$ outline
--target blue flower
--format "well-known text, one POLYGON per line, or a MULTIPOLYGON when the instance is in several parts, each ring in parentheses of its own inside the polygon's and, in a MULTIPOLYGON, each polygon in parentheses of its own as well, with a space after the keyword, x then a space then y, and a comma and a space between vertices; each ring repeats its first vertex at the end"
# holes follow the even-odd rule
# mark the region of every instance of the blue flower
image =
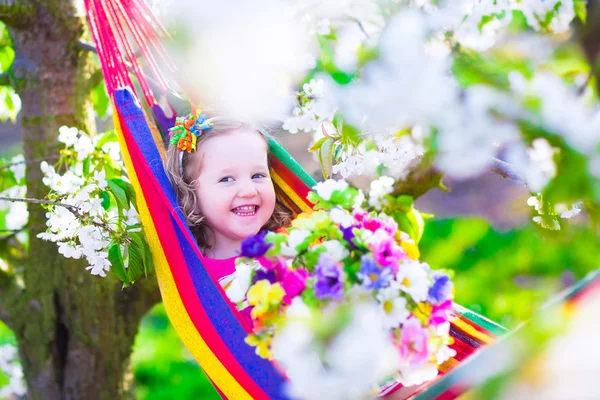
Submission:
POLYGON ((316 298, 321 299, 331 298, 332 299, 341 299, 343 296, 343 272, 338 263, 326 254, 322 253, 316 266, 315 273, 316 281, 314 285, 314 290, 316 298))
POLYGON ((356 276, 361 280, 364 288, 370 290, 378 290, 388 286, 393 278, 393 274, 391 269, 389 266, 383 267, 379 266, 375 261, 375 260, 367 255, 363 255, 361 259, 361 266, 356 276))
POLYGON ((433 304, 437 304, 442 302, 451 298, 453 289, 453 284, 450 280, 449 276, 445 274, 438 272, 434 272, 433 276, 434 280, 433 285, 429 289, 428 293, 428 297, 429 301, 433 304))
POLYGON ((241 244, 241 255, 244 257, 254 258, 263 256, 273 244, 269 243, 265 243, 265 238, 268 231, 263 231, 255 235, 251 236, 244 240, 241 244))

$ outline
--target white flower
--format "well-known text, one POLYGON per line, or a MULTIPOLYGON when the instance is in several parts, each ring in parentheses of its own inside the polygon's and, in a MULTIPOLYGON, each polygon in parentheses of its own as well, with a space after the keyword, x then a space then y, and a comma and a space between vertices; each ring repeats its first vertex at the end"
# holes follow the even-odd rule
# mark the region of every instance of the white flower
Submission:
POLYGON ((361 209, 363 205, 365 200, 365 196, 363 191, 359 189, 358 192, 358 194, 355 199, 353 206, 353 210, 361 209))
POLYGON ((26 389, 23 371, 20 365, 19 365, 17 348, 10 344, 0 345, 0 372, 3 372, 8 379, 8 383, 4 386, 0 388, 0 398, 7 398, 20 397, 26 395, 26 389))
POLYGON ((20 182, 23 177, 25 176, 25 160, 23 154, 18 154, 20 155, 15 156, 11 159, 10 164, 11 164, 10 169, 13 173, 16 181, 20 182))
POLYGON ((387 176, 383 176, 378 179, 372 182, 371 182, 369 194, 369 205, 370 205, 378 210, 380 210, 383 205, 388 203, 383 197, 393 192, 393 186, 396 181, 392 178, 387 176))
POLYGON ((426 362, 416 366, 409 366, 407 365, 399 369, 396 378, 401 382, 403 386, 407 387, 411 386, 418 385, 431 380, 435 378, 438 374, 437 365, 430 362, 426 362))
POLYGON ((333 222, 340 225, 345 228, 351 226, 354 222, 354 218, 346 211, 340 208, 336 207, 330 211, 330 216, 333 222))
POLYGON ((61 126, 59 129, 58 141, 64 143, 67 148, 72 147, 77 143, 79 134, 79 130, 77 128, 73 127, 61 126))
POLYGON ((6 229, 13 230, 19 230, 27 224, 29 216, 26 203, 16 202, 10 207, 9 211, 5 217, 5 221, 6 229))
POLYGON ((327 201, 331 199, 332 194, 336 191, 344 191, 348 187, 348 183, 344 180, 339 180, 329 179, 322 182, 317 183, 313 188, 318 195, 323 199, 327 201))
POLYGON ((567 209, 563 210, 565 211, 560 212, 560 217, 564 219, 568 219, 573 217, 577 215, 581 212, 581 209, 579 208, 579 204, 575 203, 577 204, 572 204, 570 208, 567 208, 567 206, 561 204, 557 205, 558 209, 558 206, 562 206, 567 209))
POLYGON ((98 275, 102 277, 106 277, 105 271, 109 271, 111 265, 108 259, 108 252, 97 252, 97 253, 86 256, 87 260, 90 264, 85 270, 91 270, 91 275, 98 275))
POLYGON ((456 355, 456 351, 445 345, 442 345, 438 350, 435 356, 436 356, 436 363, 439 365, 443 363, 456 355))
POLYGON ((140 222, 139 216, 137 212, 134 207, 130 207, 130 208, 124 211, 124 215, 125 219, 124 224, 127 225, 132 225, 139 224, 140 222))
POLYGON ((82 254, 82 251, 80 247, 71 242, 62 242, 58 243, 58 252, 64 256, 66 258, 72 258, 77 259, 81 258, 82 254))
POLYGON ((314 322, 309 318, 292 319, 276 335, 272 344, 272 352, 279 365, 283 367, 288 378, 287 391, 290 397, 311 400, 324 399, 337 400, 365 397, 372 388, 372 384, 390 374, 400 366, 399 352, 392 345, 389 333, 382 328, 377 305, 372 302, 356 304, 352 311, 351 321, 335 336, 329 339, 325 345, 317 339, 311 327, 314 322), (318 351, 324 347, 324 351, 318 351))
POLYGON ((332 258, 337 261, 341 261, 348 257, 350 253, 338 240, 329 240, 320 244, 327 248, 327 254, 332 258))
POLYGON ((286 256, 296 256, 297 252, 296 248, 301 244, 302 244, 307 237, 310 236, 311 232, 305 229, 296 229, 291 231, 287 238, 287 244, 282 244, 281 249, 282 254, 286 256))
POLYGON ((104 169, 100 170, 101 171, 95 170, 92 179, 100 190, 105 190, 107 186, 106 175, 106 173, 104 169))
POLYGON ((556 218, 552 216, 547 216, 546 218, 542 218, 542 216, 535 216, 531 219, 544 228, 552 230, 560 230, 560 225, 556 218))
POLYGON ((380 305, 380 310, 383 317, 383 324, 386 329, 390 329, 399 327, 401 323, 406 321, 410 314, 407 308, 407 302, 405 298, 400 295, 399 285, 393 283, 389 286, 380 290, 377 295, 377 299, 380 305))
POLYGON ((109 157, 113 160, 119 162, 121 162, 121 155, 120 150, 119 143, 115 142, 108 142, 103 145, 102 144, 101 150, 108 154, 109 157))
POLYGON ((253 263, 240 263, 235 266, 235 274, 233 279, 227 288, 226 293, 229 299, 234 303, 239 303, 243 301, 251 284, 252 272, 257 269, 257 261, 253 263))
POLYGON ((409 260, 401 263, 396 278, 401 290, 407 293, 417 302, 425 301, 427 298, 429 287, 431 282, 427 271, 428 267, 426 263, 421 263, 415 260, 409 260))
POLYGON ((87 134, 82 134, 77 140, 73 147, 77 154, 77 159, 81 161, 88 157, 94 150, 94 146, 92 141, 87 134))

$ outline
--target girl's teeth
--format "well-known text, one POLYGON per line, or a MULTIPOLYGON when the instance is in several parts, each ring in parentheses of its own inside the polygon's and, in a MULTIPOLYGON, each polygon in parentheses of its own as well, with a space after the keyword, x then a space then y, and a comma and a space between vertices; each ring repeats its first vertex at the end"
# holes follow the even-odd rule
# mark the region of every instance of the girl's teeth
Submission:
POLYGON ((257 206, 242 206, 234 209, 233 211, 236 215, 241 216, 251 216, 255 214, 257 206))

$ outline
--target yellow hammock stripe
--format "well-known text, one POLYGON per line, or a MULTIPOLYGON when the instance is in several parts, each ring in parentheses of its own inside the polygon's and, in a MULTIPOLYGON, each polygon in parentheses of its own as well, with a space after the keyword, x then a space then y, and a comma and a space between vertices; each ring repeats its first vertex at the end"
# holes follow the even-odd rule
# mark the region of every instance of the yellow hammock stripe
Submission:
POLYGON ((162 247, 140 185, 123 136, 117 111, 113 109, 114 123, 121 149, 124 162, 132 185, 136 191, 138 206, 142 223, 151 251, 161 293, 169 319, 187 348, 210 378, 229 399, 251 400, 252 398, 227 370, 203 340, 189 316, 181 300, 170 270, 169 265, 162 247))
POLYGON ((453 324, 461 330, 471 336, 487 344, 494 342, 494 339, 484 333, 481 332, 474 328, 470 325, 465 322, 458 317, 457 317, 452 320, 452 324, 453 324))
POLYGON ((279 186, 282 191, 304 212, 308 213, 312 213, 313 211, 312 207, 306 203, 306 201, 299 196, 275 171, 271 169, 271 176, 276 185, 279 186))

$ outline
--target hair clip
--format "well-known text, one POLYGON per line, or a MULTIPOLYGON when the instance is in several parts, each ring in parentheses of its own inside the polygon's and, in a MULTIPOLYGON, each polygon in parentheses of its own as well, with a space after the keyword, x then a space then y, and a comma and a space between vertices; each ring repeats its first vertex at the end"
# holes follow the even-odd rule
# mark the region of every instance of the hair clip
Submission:
POLYGON ((206 119, 206 115, 202 113, 201 109, 196 109, 194 113, 190 113, 187 117, 177 117, 176 120, 175 126, 169 129, 170 135, 170 142, 171 146, 176 144, 179 151, 184 151, 191 152, 196 150, 196 146, 197 138, 206 130, 211 128, 213 124, 206 119))

